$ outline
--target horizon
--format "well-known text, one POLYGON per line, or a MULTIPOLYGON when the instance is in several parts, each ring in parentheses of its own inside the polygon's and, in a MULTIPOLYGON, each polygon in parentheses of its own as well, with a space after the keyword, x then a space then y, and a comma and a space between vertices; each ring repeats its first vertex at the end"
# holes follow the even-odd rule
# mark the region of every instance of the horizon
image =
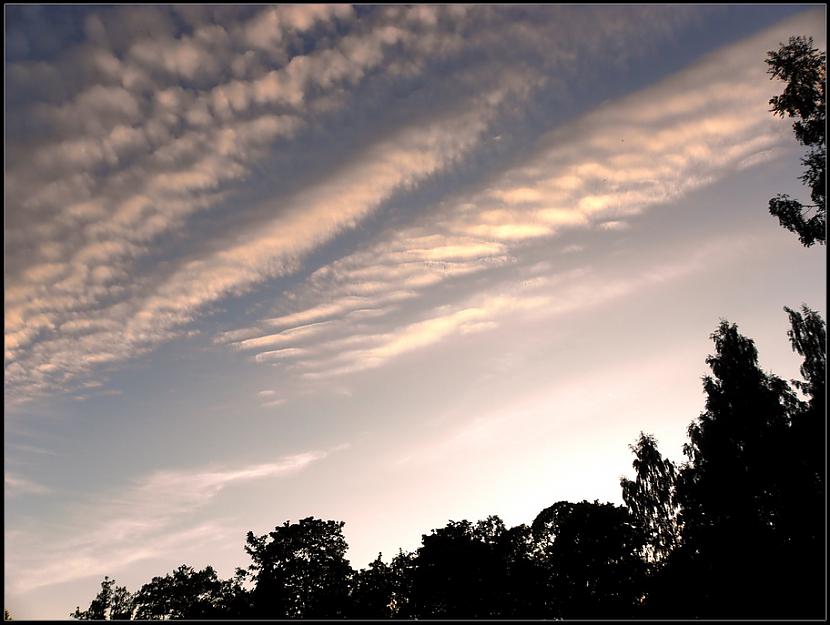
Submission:
POLYGON ((805 248, 768 213, 767 202, 776 192, 806 197, 792 121, 770 114, 769 100, 783 85, 766 74, 765 55, 793 35, 811 36, 826 50, 825 8, 813 6, 376 6, 318 5, 68 6, 6 6, 5 325, 5 606, 16 619, 63 618, 93 597, 104 574, 131 589, 184 563, 199 568, 211 564, 222 577, 247 564, 243 537, 310 516, 343 521, 353 567, 417 547, 423 534, 450 521, 499 515, 508 526, 530 522, 538 511, 559 500, 622 503, 619 477, 632 475, 630 446, 642 431, 654 435, 664 456, 680 463, 687 426, 705 407, 701 381, 717 323, 726 318, 757 344, 761 367, 787 380, 800 377, 783 307, 810 306, 826 318, 826 248, 805 248))

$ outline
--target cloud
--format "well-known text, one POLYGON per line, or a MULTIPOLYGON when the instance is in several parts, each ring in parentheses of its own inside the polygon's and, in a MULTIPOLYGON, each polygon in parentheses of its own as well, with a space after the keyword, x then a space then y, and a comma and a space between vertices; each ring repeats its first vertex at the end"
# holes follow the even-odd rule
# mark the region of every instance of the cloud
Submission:
POLYGON ((705 270, 714 258, 741 254, 748 243, 731 242, 728 246, 719 238, 698 246, 687 258, 642 271, 639 275, 609 277, 585 266, 561 271, 547 261, 519 268, 518 279, 514 274, 488 281, 485 291, 474 290, 461 297, 453 296, 448 304, 445 299, 430 298, 431 307, 411 321, 412 315, 396 319, 385 318, 356 321, 347 317, 330 321, 331 333, 326 337, 312 337, 293 358, 271 359, 266 351, 256 361, 279 365, 296 381, 320 381, 329 386, 331 379, 381 367, 405 355, 452 340, 542 318, 549 319, 576 311, 585 311, 651 287, 705 270))
MULTIPOLYGON (((239 237, 241 241, 202 258, 185 263, 140 299, 131 299, 99 312, 118 324, 118 331, 103 331, 70 341, 60 336, 44 341, 23 356, 23 362, 40 364, 47 357, 50 362, 73 363, 68 372, 76 374, 94 365, 123 359, 176 334, 178 327, 194 318, 202 307, 227 296, 244 292, 267 279, 295 271, 300 258, 344 230, 353 227, 398 191, 443 168, 469 150, 484 130, 488 118, 495 113, 489 93, 486 100, 478 97, 454 115, 426 125, 404 129, 372 146, 361 157, 312 188, 303 191, 282 206, 277 217, 268 224, 239 237)), ((7 371, 13 386, 22 386, 24 395, 46 382, 27 373, 30 367, 14 367, 20 359, 18 352, 37 336, 30 317, 34 305, 55 307, 55 295, 41 300, 26 299, 24 292, 16 298, 22 311, 13 311, 6 329, 13 339, 7 371), (21 327, 14 324, 16 318, 21 319, 21 327)), ((80 251, 86 262, 110 249, 98 246, 80 251)), ((52 330, 59 313, 53 310, 41 315, 45 329, 52 330)), ((85 283, 86 264, 76 266, 78 279, 67 287, 76 289, 85 283)), ((84 298, 110 294, 112 290, 102 286, 97 290, 86 286, 84 298)), ((495 106, 508 94, 512 85, 496 87, 495 106)), ((166 181, 165 186, 174 187, 201 184, 196 180, 189 178, 185 181, 166 181)), ((78 305, 69 295, 69 305, 78 305)))
MULTIPOLYGON (((19 593, 88 576, 110 574, 132 562, 171 554, 204 542, 213 544, 239 530, 228 526, 228 519, 205 521, 202 510, 229 488, 249 482, 290 476, 325 458, 331 451, 312 451, 281 457, 277 461, 231 468, 204 468, 196 470, 161 470, 134 481, 120 492, 95 499, 65 518, 64 533, 52 530, 47 537, 29 528, 18 529, 14 543, 8 546, 6 564, 13 592, 19 593)), ((15 488, 30 488, 33 483, 11 476, 15 488)), ((10 476, 6 473, 7 492, 10 484, 10 476)))
POLYGON ((24 477, 5 470, 4 475, 4 493, 6 497, 13 497, 21 495, 40 495, 50 493, 51 489, 46 486, 24 477))
MULTIPOLYGON (((322 303, 302 311, 264 320, 265 324, 276 327, 287 326, 293 326, 289 332, 308 326, 295 326, 300 324, 343 314, 357 310, 366 310, 368 306, 378 302, 378 298, 346 296, 338 299, 332 303, 322 303)), ((408 293, 397 291, 394 297, 386 297, 381 301, 392 301, 404 299, 410 295, 408 293)))
POLYGON ((299 326, 273 334, 244 339, 234 344, 240 349, 257 349, 263 347, 271 347, 288 344, 312 336, 317 335, 326 330, 329 325, 327 322, 318 322, 299 326))
POLYGON ((255 357, 255 362, 266 362, 278 360, 282 360, 301 356, 307 353, 307 351, 301 348, 282 348, 284 349, 272 350, 258 353, 255 357))
POLYGON ((624 230, 630 227, 630 224, 624 221, 618 220, 611 220, 609 221, 598 223, 598 227, 605 230, 624 230))
MULTIPOLYGON (((402 199, 485 154, 493 146, 488 138, 521 113, 540 89, 554 89, 574 66, 572 57, 627 63, 695 16, 695 10, 650 8, 601 12, 560 6, 549 11, 490 7, 377 7, 358 13, 348 7, 120 7, 90 11, 83 25, 84 41, 38 61, 18 57, 9 64, 10 93, 7 179, 6 384, 10 404, 70 386, 179 336, 223 299, 245 295, 268 281, 305 270, 310 256, 402 199), (344 137, 352 127, 364 133, 333 149, 333 157, 313 145, 316 136, 344 137), (641 34, 647 22, 653 39, 641 34)), ((412 294, 515 262, 515 247, 574 228, 617 221, 711 181, 722 168, 747 167, 774 152, 781 134, 751 106, 742 117, 730 112, 767 93, 747 87, 758 77, 745 70, 752 51, 748 47, 727 64, 709 63, 704 74, 686 74, 678 84, 606 106, 539 141, 536 153, 457 204, 412 211, 431 220, 398 232, 396 256, 347 269, 361 278, 338 292, 327 310, 323 302, 285 313, 310 322, 350 314, 381 318, 402 304, 391 293, 416 301, 412 294), (686 86, 704 80, 697 92, 686 86)))
MULTIPOLYGON (((11 142, 12 164, 30 150, 36 167, 11 167, 6 201, 12 208, 10 247, 39 250, 35 265, 9 271, 7 307, 7 374, 14 401, 65 381, 44 374, 32 375, 44 361, 55 363, 67 380, 107 363, 124 360, 172 337, 207 304, 251 289, 256 283, 297 270, 298 259, 346 229, 352 228, 391 196, 453 163, 473 146, 489 120, 512 93, 526 89, 525 76, 493 81, 447 116, 396 130, 376 141, 329 177, 279 203, 272 222, 238 236, 243 242, 181 262, 168 276, 135 275, 139 261, 158 253, 153 242, 181 229, 194 215, 226 200, 233 187, 246 180, 277 140, 292 140, 331 92, 346 96, 370 71, 417 40, 412 31, 389 23, 389 11, 379 10, 341 37, 323 38, 316 50, 288 56, 275 70, 249 72, 218 85, 209 58, 234 65, 241 41, 258 40, 277 22, 287 36, 333 20, 352 21, 350 7, 266 8, 244 26, 200 24, 190 34, 166 35, 163 28, 153 40, 136 37, 120 60, 98 44, 77 51, 93 59, 101 84, 88 75, 68 102, 38 102, 32 113, 52 135, 34 143, 11 142), (20 220, 24 210, 44 224, 35 229, 20 220), (88 333, 94 322, 108 328, 88 333), (191 81, 187 90, 176 84, 177 80, 191 81), (71 336, 84 328, 80 342, 71 336)), ((424 10, 412 28, 437 21, 423 19, 424 10)), ((13 259, 33 257, 15 253, 13 259)), ((440 7, 425 12, 444 13, 440 7)))
MULTIPOLYGON (((275 324, 282 331, 235 343, 244 350, 287 344, 295 329, 303 331, 302 323, 325 319, 325 335, 307 335, 298 352, 259 352, 256 361, 284 365, 286 372, 304 380, 324 379, 379 367, 403 354, 437 344, 449 337, 496 329, 505 315, 537 308, 553 314, 617 297, 656 281, 678 277, 700 266, 700 260, 608 285, 590 282, 590 274, 563 275, 554 264, 536 265, 533 279, 525 276, 523 254, 527 243, 581 229, 597 229, 615 233, 635 228, 632 218, 763 160, 790 141, 790 129, 768 114, 766 102, 778 86, 770 83, 757 59, 792 26, 780 26, 708 56, 703 61, 650 87, 604 105, 540 137, 528 156, 476 189, 416 213, 410 223, 380 233, 368 249, 357 251, 321 267, 288 295, 283 314, 260 321, 259 328, 275 324), (405 295, 390 308, 390 296, 405 288, 405 295), (352 315, 359 310, 378 312, 358 319, 352 315)), ((580 252, 583 245, 560 245, 562 254, 580 252)), ((246 330, 256 335, 256 326, 246 330)))
POLYGON ((10 448, 21 452, 28 453, 32 453, 40 455, 49 455, 53 456, 57 454, 54 452, 44 448, 32 445, 18 444, 13 444, 9 446, 10 448))
POLYGON ((287 401, 284 399, 278 399, 276 400, 270 401, 263 404, 261 405, 264 407, 274 407, 282 405, 287 401))
POLYGON ((318 23, 328 21, 335 17, 344 20, 353 18, 354 12, 350 5, 303 5, 270 7, 262 11, 242 26, 242 34, 246 43, 255 48, 269 51, 283 43, 283 39, 287 32, 303 32, 308 30, 318 23))

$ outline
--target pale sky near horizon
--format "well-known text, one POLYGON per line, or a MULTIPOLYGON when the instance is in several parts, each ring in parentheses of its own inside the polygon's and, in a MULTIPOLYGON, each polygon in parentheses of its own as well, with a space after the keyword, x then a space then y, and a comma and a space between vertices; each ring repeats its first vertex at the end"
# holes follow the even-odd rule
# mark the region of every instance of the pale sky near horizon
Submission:
POLYGON ((500 515, 508 525, 530 522, 538 511, 562 499, 621 502, 618 477, 631 472, 630 445, 641 431, 654 433, 664 454, 680 462, 687 425, 704 409, 701 383, 712 332, 724 317, 757 342, 762 366, 787 379, 799 377, 783 307, 805 304, 825 314, 826 247, 804 248, 767 213, 767 200, 779 192, 805 197, 792 123, 770 115, 768 100, 783 88, 766 74, 765 54, 792 35, 809 35, 825 50, 825 6, 310 6, 5 6, 5 137, 4 606, 16 618, 66 618, 76 605, 87 607, 105 574, 132 590, 179 565, 214 566, 223 577, 246 564, 244 536, 310 515, 344 521, 352 566, 417 548, 421 534, 455 520, 500 515))

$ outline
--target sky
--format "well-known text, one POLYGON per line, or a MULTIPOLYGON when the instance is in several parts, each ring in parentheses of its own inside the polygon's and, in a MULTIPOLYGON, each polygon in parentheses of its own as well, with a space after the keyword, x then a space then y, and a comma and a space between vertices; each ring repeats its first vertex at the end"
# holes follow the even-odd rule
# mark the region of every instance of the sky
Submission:
POLYGON ((308 516, 344 520, 352 567, 419 546, 421 534, 455 520, 501 516, 508 525, 528 522, 559 499, 622 502, 618 478, 632 473, 630 445, 642 430, 654 434, 664 455, 681 462, 687 425, 703 410, 702 379, 714 329, 724 317, 757 342, 762 368, 797 379, 799 362, 788 344, 786 306, 808 305, 825 314, 826 247, 804 248, 767 213, 767 201, 779 192, 806 198, 791 121, 772 116, 767 100, 784 88, 766 74, 765 55, 792 35, 809 35, 825 50, 824 5, 451 6, 5 6, 5 131, 4 606, 17 618, 61 618, 93 599, 105 574, 132 590, 182 564, 215 567, 223 577, 248 564, 244 535, 308 516))

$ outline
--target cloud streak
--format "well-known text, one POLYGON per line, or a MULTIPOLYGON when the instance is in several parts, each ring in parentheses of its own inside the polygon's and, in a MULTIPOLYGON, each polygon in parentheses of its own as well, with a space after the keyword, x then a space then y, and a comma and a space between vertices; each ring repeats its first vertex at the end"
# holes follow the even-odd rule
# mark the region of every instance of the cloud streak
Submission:
MULTIPOLYGON (((29 529, 17 530, 14 540, 7 544, 7 564, 13 592, 28 592, 41 587, 93 575, 109 574, 133 562, 158 557, 206 542, 212 543, 239 532, 239 528, 231 528, 227 520, 199 521, 195 513, 203 509, 227 490, 254 481, 289 477, 324 459, 331 452, 318 450, 285 456, 273 462, 230 468, 212 468, 157 471, 135 481, 119 493, 92 500, 77 516, 78 527, 65 533, 57 532, 51 539, 29 529)), ((6 473, 7 493, 10 487, 31 491, 32 483, 6 473)))
POLYGON ((8 471, 4 471, 4 495, 7 497, 14 497, 20 495, 40 495, 50 493, 51 489, 46 486, 24 477, 8 471))

